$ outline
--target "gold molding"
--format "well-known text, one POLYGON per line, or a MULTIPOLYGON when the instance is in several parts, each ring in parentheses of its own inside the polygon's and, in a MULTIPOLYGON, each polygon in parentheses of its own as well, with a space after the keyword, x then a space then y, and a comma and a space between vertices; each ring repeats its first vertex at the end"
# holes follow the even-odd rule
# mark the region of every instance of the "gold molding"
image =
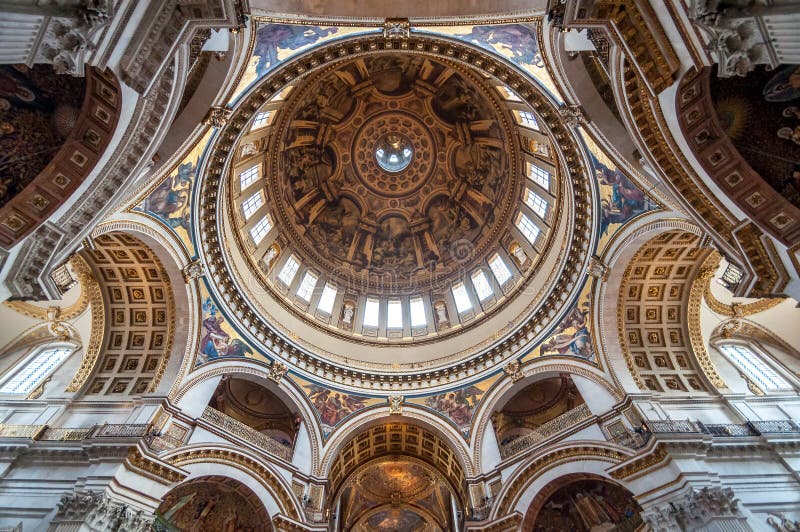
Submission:
POLYGON ((301 519, 294 505, 294 497, 290 489, 285 488, 281 483, 278 476, 260 463, 253 459, 237 451, 225 449, 190 449, 182 452, 167 459, 170 464, 177 467, 195 463, 215 463, 233 466, 255 477, 278 498, 284 513, 294 519, 301 519))
POLYGON ((77 392, 84 386, 93 370, 98 359, 105 333, 106 326, 105 307, 100 287, 87 262, 79 255, 75 255, 73 265, 82 285, 82 291, 86 292, 91 308, 91 333, 80 367, 65 391, 70 392, 77 392))
POLYGON ((668 454, 662 444, 658 444, 655 448, 652 453, 646 455, 629 462, 623 464, 618 468, 609 473, 611 477, 618 480, 622 479, 626 479, 633 476, 638 473, 655 465, 660 464, 668 458, 668 454))
POLYGON ((589 460, 593 459, 616 463, 620 463, 629 457, 620 452, 609 448, 587 445, 558 449, 528 463, 520 474, 509 483, 506 493, 500 502, 496 515, 505 515, 512 512, 512 504, 523 492, 535 476, 557 463, 566 461, 573 462, 581 460, 589 460))
POLYGON ((720 258, 718 254, 710 253, 704 261, 691 285, 687 308, 687 325, 689 334, 690 344, 702 371, 713 386, 719 389, 727 387, 717 370, 706 349, 703 339, 701 323, 701 304, 708 284, 715 274, 720 258))
POLYGON ((134 447, 128 454, 124 462, 126 469, 133 472, 144 472, 157 478, 159 482, 170 484, 183 481, 189 474, 181 472, 166 466, 155 461, 148 456, 142 454, 138 447, 134 447))
POLYGON ((707 261, 708 267, 714 270, 708 278, 704 292, 704 299, 711 310, 718 314, 729 317, 736 318, 744 317, 762 312, 774 307, 783 302, 785 298, 766 298, 760 299, 754 302, 744 304, 736 303, 727 304, 722 302, 715 297, 711 289, 711 284, 715 273, 723 257, 715 250, 709 257, 707 261))

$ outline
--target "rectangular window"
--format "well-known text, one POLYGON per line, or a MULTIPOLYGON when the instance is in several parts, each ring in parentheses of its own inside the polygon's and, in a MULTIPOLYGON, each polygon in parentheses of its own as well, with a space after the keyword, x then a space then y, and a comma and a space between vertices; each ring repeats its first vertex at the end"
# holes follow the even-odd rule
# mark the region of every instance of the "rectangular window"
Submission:
POLYGON ((258 245, 268 233, 272 229, 272 224, 269 216, 265 216, 255 224, 250 230, 251 237, 252 237, 255 244, 258 245))
POLYGON ((379 300, 375 298, 367 298, 365 306, 364 313, 363 325, 366 327, 371 327, 375 328, 378 327, 379 321, 379 300))
POLYGON ((520 119, 522 124, 528 127, 538 130, 539 128, 538 123, 533 113, 526 111, 520 111, 519 113, 520 119))
POLYGON ((471 302, 465 286, 463 283, 458 283, 452 287, 452 292, 458 313, 463 313, 473 308, 471 302))
POLYGON ((258 176, 258 165, 256 165, 243 171, 240 175, 240 180, 241 190, 245 190, 248 186, 257 180, 258 176))
POLYGON ((9 380, 4 383, 0 389, 0 393, 23 394, 29 394, 40 382, 66 359, 72 351, 72 348, 66 347, 58 347, 43 350, 38 353, 13 375, 9 380))
POLYGON ((548 203, 531 189, 526 189, 527 191, 525 199, 525 203, 541 218, 544 219, 547 211, 548 203))
POLYGON ((530 179, 542 186, 545 190, 549 191, 550 187, 550 173, 542 169, 535 165, 531 164, 530 169, 528 176, 530 179))
POLYGON ((337 293, 337 289, 331 285, 326 283, 320 298, 318 306, 318 309, 323 312, 330 315, 332 311, 335 299, 337 293))
POLYGON ((260 191, 246 199, 242 204, 242 208, 246 220, 250 218, 263 204, 263 199, 260 191))
POLYGON ((402 304, 400 300, 389 300, 387 310, 387 327, 395 329, 401 328, 403 327, 402 304))
POLYGON ((318 280, 318 276, 311 272, 307 271, 297 291, 297 295, 306 302, 310 302, 313 291, 316 286, 318 280))
POLYGON ((292 254, 282 268, 278 275, 279 280, 285 285, 289 287, 299 268, 299 263, 292 254))
POLYGON ((489 265, 496 279, 501 286, 507 282, 512 276, 511 272, 504 261, 499 255, 495 254, 489 261, 489 265))
POLYGON ((266 112, 261 112, 256 115, 254 119, 251 127, 251 131, 258 129, 266 125, 270 115, 270 111, 264 111, 266 112))
POLYGON ((538 227, 524 214, 520 213, 518 216, 516 223, 517 227, 520 231, 531 244, 534 244, 538 236, 540 231, 538 227))
POLYGON ((422 327, 427 325, 424 303, 422 298, 417 297, 410 300, 410 307, 411 327, 422 327))
POLYGON ((764 391, 772 391, 791 390, 792 386, 767 364, 754 352, 750 349, 744 346, 735 344, 725 344, 720 346, 720 350, 753 381, 764 391))
POLYGON ((493 295, 493 290, 487 276, 486 275, 483 270, 477 270, 470 276, 477 295, 481 302, 493 295))

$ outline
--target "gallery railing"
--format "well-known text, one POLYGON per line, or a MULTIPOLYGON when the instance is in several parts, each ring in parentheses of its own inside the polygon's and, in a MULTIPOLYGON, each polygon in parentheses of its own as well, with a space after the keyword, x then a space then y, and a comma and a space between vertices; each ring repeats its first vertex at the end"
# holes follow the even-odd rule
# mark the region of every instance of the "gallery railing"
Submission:
POLYGON ((536 445, 545 439, 555 434, 571 427, 582 421, 591 417, 593 415, 585 403, 577 407, 564 413, 553 419, 541 425, 532 431, 505 444, 500 446, 500 455, 504 459, 517 454, 536 445))
POLYGON ((89 427, 52 427, 48 425, 28 425, 0 424, 0 438, 22 438, 40 441, 81 441, 96 438, 119 438, 134 439, 143 437, 148 434, 150 424, 110 424, 96 425, 89 427))
POLYGON ((203 413, 202 418, 210 423, 239 438, 250 443, 264 451, 279 457, 287 461, 291 461, 292 448, 260 432, 212 407, 208 406, 203 413))
POLYGON ((749 421, 741 424, 708 424, 697 421, 663 420, 646 420, 643 425, 654 434, 704 434, 716 437, 743 437, 758 436, 766 434, 800 433, 800 426, 792 420, 749 421))

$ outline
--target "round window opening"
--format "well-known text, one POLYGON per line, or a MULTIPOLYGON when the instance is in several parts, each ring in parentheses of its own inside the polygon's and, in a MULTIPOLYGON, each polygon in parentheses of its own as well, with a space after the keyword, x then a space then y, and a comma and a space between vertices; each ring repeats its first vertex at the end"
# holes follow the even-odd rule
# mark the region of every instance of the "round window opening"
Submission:
POLYGON ((400 172, 408 167, 413 157, 413 151, 411 142, 402 135, 395 133, 389 133, 382 138, 378 143, 375 150, 376 161, 381 168, 388 172, 400 172))

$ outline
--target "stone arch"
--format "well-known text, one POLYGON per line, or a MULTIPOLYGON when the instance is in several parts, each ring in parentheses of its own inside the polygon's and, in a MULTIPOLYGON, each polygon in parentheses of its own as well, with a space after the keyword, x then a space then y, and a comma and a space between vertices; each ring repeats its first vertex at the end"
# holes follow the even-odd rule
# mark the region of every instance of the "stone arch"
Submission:
MULTIPOLYGON (((731 201, 766 232, 789 247, 800 242, 800 205, 789 200, 787 196, 797 198, 800 192, 792 187, 792 192, 779 189, 781 177, 774 168, 769 172, 758 173, 736 146, 735 138, 731 138, 723 126, 717 113, 718 95, 714 94, 712 80, 714 69, 707 67, 699 70, 692 68, 682 78, 676 93, 676 108, 681 131, 692 153, 708 176, 731 201)), ((754 73, 746 83, 754 84, 759 74, 754 73)), ((725 83, 745 84, 735 77, 725 83)), ((780 113, 781 104, 775 103, 775 112, 780 113)), ((765 99, 760 106, 769 108, 770 104, 765 99)), ((775 136, 774 143, 784 142, 775 136)), ((763 75, 776 76, 772 73, 763 75)), ((732 105, 728 97, 728 105, 732 105)))
POLYGON ((617 402, 622 399, 622 394, 608 380, 606 375, 600 370, 576 360, 565 358, 555 360, 551 357, 540 357, 522 366, 522 377, 515 381, 511 376, 507 375, 500 379, 482 399, 474 416, 470 432, 470 447, 476 471, 481 471, 484 466, 482 458, 482 452, 484 437, 493 412, 502 403, 512 398, 515 394, 539 379, 564 373, 584 379, 593 383, 607 393, 607 398, 610 403, 617 402))
POLYGON ((199 339, 197 332, 199 320, 197 310, 200 304, 200 298, 198 282, 191 279, 184 273, 192 261, 190 253, 179 239, 160 222, 146 215, 136 212, 124 212, 114 214, 92 231, 92 238, 111 232, 121 232, 134 235, 146 245, 158 258, 166 273, 172 288, 176 317, 176 325, 169 362, 157 391, 161 394, 172 393, 189 370, 193 357, 188 354, 196 352, 199 339))
POLYGON ((141 240, 126 233, 116 231, 98 235, 90 249, 80 252, 90 266, 99 284, 105 308, 104 324, 93 323, 92 342, 82 363, 67 391, 80 392, 86 395, 107 395, 120 397, 146 394, 155 392, 165 373, 171 356, 176 314, 174 299, 170 278, 158 256, 141 240))
MULTIPOLYGON (((523 530, 533 530, 540 513, 544 506, 553 495, 561 489, 582 481, 593 481, 603 483, 627 491, 630 495, 632 501, 638 506, 633 497, 632 493, 621 485, 609 478, 593 473, 568 473, 551 481, 547 484, 536 494, 526 512, 522 526, 523 530)), ((640 506, 637 511, 641 512, 640 506)))
POLYGON ((712 250, 702 247, 700 238, 691 232, 681 231, 667 231, 657 235, 640 247, 625 269, 617 298, 617 325, 621 350, 628 368, 637 387, 659 393, 672 392, 715 392, 714 387, 725 387, 706 353, 699 326, 699 311, 708 269, 703 267, 712 250))
MULTIPOLYGON (((71 200, 73 195, 91 174, 111 143, 122 111, 122 93, 118 79, 110 70, 87 68, 85 79, 64 74, 62 81, 49 86, 37 82, 39 78, 53 79, 57 76, 49 65, 34 65, 25 75, 4 73, 4 76, 26 77, 26 81, 17 81, 33 88, 30 92, 40 98, 49 91, 53 93, 49 97, 62 93, 54 112, 23 110, 28 114, 7 117, 12 128, 18 128, 23 124, 44 129, 45 141, 40 134, 28 132, 12 142, 25 142, 24 146, 1 146, 0 150, 10 153, 13 149, 33 153, 31 142, 48 142, 47 138, 52 132, 62 130, 63 137, 53 133, 54 138, 48 141, 58 144, 45 152, 48 156, 40 160, 37 156, 20 167, 7 168, 16 178, 11 190, 21 187, 12 197, 4 195, 0 211, 0 246, 6 249, 12 248, 51 217, 57 209, 71 200), (83 92, 81 103, 69 101, 67 88, 71 85, 80 85, 75 89, 83 92), (77 103, 80 109, 74 109, 74 116, 61 112, 77 103)), ((13 100, 9 112, 16 111, 13 100)))
POLYGON ((548 483, 554 479, 567 474, 578 472, 595 474, 603 478, 611 478, 605 470, 623 461, 632 456, 631 451, 609 444, 585 441, 571 441, 550 447, 531 457, 527 462, 512 473, 505 483, 503 488, 497 497, 497 502, 492 511, 492 518, 508 515, 515 511, 522 513, 526 511, 536 494, 548 483))
POLYGON ((341 449, 352 439, 353 435, 364 429, 387 423, 400 424, 404 423, 416 425, 429 431, 442 441, 445 445, 454 455, 467 478, 473 477, 477 472, 471 459, 469 449, 462 435, 456 430, 454 426, 444 420, 437 414, 427 409, 405 402, 402 406, 402 414, 390 414, 388 405, 370 408, 358 412, 348 419, 331 434, 323 450, 317 474, 324 477, 329 476, 335 458, 341 453, 341 449))
POLYGON ((704 233, 697 225, 688 220, 674 217, 666 211, 658 211, 642 216, 616 233, 608 243, 601 260, 608 268, 607 274, 595 289, 593 294, 594 321, 600 346, 598 350, 614 383, 625 392, 637 393, 641 390, 628 366, 626 357, 619 355, 623 353, 623 346, 618 328, 621 311, 618 307, 617 300, 612 294, 618 294, 623 286, 627 269, 639 249, 654 237, 669 231, 680 231, 699 236, 704 233))
POLYGON ((232 447, 226 444, 203 445, 199 446, 184 447, 164 455, 163 460, 190 473, 186 480, 211 474, 235 478, 245 484, 258 495, 268 512, 272 509, 271 516, 279 513, 296 520, 301 519, 302 509, 298 500, 293 494, 285 478, 275 470, 271 464, 245 449, 232 447))
POLYGON ((217 377, 224 375, 249 379, 264 385, 286 403, 290 404, 301 416, 310 440, 311 459, 310 472, 318 471, 320 462, 320 451, 323 446, 324 439, 317 420, 314 408, 309 402, 304 390, 291 379, 287 378, 280 379, 277 383, 271 379, 269 369, 254 361, 232 360, 219 359, 205 364, 189 375, 171 396, 171 400, 176 404, 180 405, 188 399, 188 394, 193 390, 198 388, 202 383, 214 380, 212 387, 216 387, 217 377))
POLYGON ((198 510, 206 514, 202 519, 202 525, 208 529, 220 530, 227 526, 242 527, 257 531, 266 532, 273 530, 271 520, 264 503, 256 492, 243 482, 232 477, 214 474, 202 476, 194 476, 175 486, 164 495, 157 511, 156 522, 169 523, 177 527, 197 524, 196 515, 198 510), (231 505, 233 512, 227 511, 231 505))
POLYGON ((767 359, 763 362, 775 371, 796 390, 798 387, 797 370, 800 365, 800 352, 777 335, 760 324, 742 317, 722 321, 711 333, 709 340, 709 356, 718 362, 721 371, 726 373, 726 381, 733 383, 731 389, 739 388, 734 383, 738 374, 747 386, 742 386, 740 391, 746 393, 746 389, 757 395, 764 395, 765 391, 740 368, 721 353, 719 345, 731 343, 743 345, 751 350, 758 356, 767 359))

